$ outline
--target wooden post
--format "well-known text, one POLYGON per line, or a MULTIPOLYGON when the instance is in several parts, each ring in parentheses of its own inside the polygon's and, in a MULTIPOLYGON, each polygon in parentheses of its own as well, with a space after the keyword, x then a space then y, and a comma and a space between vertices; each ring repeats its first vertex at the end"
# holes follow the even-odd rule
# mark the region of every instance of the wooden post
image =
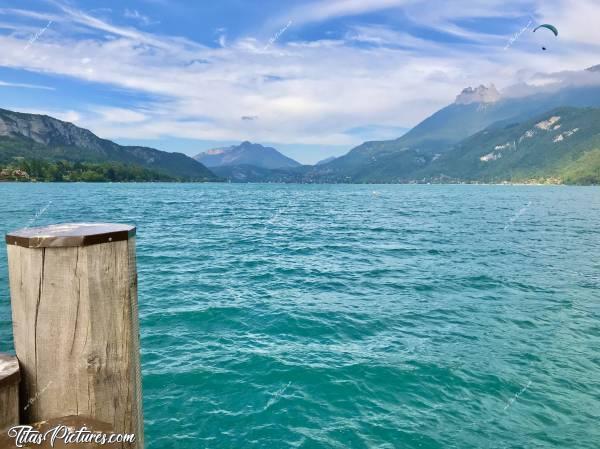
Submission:
POLYGON ((15 350, 21 365, 21 424, 29 424, 71 415, 87 417, 110 424, 116 433, 133 433, 137 436, 135 448, 143 448, 143 430, 137 299, 137 276, 135 260, 135 227, 125 225, 80 223, 25 229, 6 235, 15 350))
POLYGON ((5 430, 15 425, 19 424, 19 388, 20 374, 18 361, 16 357, 11 356, 4 354, 0 354, 0 433, 5 430))

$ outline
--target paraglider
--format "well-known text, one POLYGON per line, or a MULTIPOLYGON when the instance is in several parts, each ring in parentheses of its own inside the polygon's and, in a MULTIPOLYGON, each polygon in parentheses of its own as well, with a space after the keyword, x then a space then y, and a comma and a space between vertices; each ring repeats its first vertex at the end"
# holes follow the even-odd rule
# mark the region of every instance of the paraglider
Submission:
MULTIPOLYGON (((541 25, 540 25, 533 30, 534 33, 540 29, 543 28, 550 30, 557 38, 558 36, 558 32, 557 28, 553 25, 549 24, 543 24, 541 25)), ((545 45, 544 47, 543 45, 542 50, 546 51, 547 49, 545 45)))

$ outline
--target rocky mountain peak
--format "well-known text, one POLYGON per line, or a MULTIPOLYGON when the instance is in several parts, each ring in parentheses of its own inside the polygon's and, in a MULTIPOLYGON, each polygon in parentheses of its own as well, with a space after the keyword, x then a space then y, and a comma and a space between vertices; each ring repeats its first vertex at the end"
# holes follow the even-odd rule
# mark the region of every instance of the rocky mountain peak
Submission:
POLYGON ((500 94, 493 83, 489 87, 482 85, 475 88, 469 87, 465 88, 457 97, 455 103, 463 105, 475 103, 494 103, 500 99, 500 94))
POLYGON ((193 157, 198 161, 209 167, 233 166, 248 165, 261 168, 272 169, 288 168, 300 166, 300 164, 292 159, 287 157, 272 147, 266 147, 260 144, 252 143, 248 141, 244 141, 239 145, 234 145, 230 147, 211 150, 206 151, 193 157))

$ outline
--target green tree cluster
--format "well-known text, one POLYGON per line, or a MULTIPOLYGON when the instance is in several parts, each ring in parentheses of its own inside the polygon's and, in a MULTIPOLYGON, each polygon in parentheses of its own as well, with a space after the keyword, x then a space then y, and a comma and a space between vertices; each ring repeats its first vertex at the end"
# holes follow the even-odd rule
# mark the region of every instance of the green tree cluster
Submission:
POLYGON ((180 180, 168 175, 133 165, 111 162, 100 163, 60 161, 48 161, 32 159, 16 158, 11 162, 0 166, 0 180, 4 180, 52 182, 128 182, 178 181, 180 180))

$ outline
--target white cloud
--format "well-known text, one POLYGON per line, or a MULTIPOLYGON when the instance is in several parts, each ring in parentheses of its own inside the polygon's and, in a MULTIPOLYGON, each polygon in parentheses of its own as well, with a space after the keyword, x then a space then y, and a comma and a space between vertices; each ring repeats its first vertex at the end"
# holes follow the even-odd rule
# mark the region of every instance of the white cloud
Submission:
POLYGON ((458 19, 483 16, 524 17, 546 17, 547 7, 513 0, 477 2, 462 0, 446 3, 411 0, 338 0, 311 3, 294 10, 283 22, 293 21, 295 27, 303 23, 392 8, 402 8, 414 21, 439 26, 443 31, 464 37, 469 43, 453 46, 380 25, 351 27, 344 38, 307 41, 275 42, 265 50, 266 43, 250 37, 227 41, 222 33, 219 47, 213 48, 179 37, 157 35, 130 27, 120 27, 60 3, 60 15, 40 15, 37 20, 54 20, 62 25, 62 35, 56 29, 51 38, 38 42, 25 53, 21 50, 28 37, 15 34, 0 34, 0 66, 59 75, 129 90, 154 99, 135 103, 126 109, 94 104, 83 106, 76 117, 79 125, 88 127, 102 137, 144 139, 172 136, 208 140, 241 140, 350 146, 360 143, 360 136, 345 131, 369 124, 383 129, 412 126, 452 100, 465 86, 494 82, 501 88, 516 82, 534 80, 538 72, 580 69, 600 61, 590 60, 589 48, 598 49, 597 32, 574 32, 577 27, 584 27, 578 14, 596 14, 595 4, 586 0, 554 0, 553 5, 559 12, 571 8, 560 28, 564 45, 554 53, 545 53, 527 43, 525 36, 508 50, 504 50, 507 40, 524 25, 518 19, 505 36, 483 34, 458 26, 458 19), (88 31, 84 39, 64 31, 69 25, 83 27, 88 31), (240 120, 240 116, 259 116, 261 120, 240 120))
POLYGON ((56 90, 52 87, 32 84, 20 83, 14 83, 10 82, 0 81, 0 87, 13 87, 20 88, 35 89, 52 90, 56 90))
MULTIPOLYGON (((414 0, 321 0, 303 5, 288 12, 285 17, 290 17, 297 24, 322 21, 329 19, 353 15, 399 7, 403 5, 416 2, 414 0)), ((286 21, 282 17, 276 21, 286 21)))
POLYGON ((597 49, 600 42, 600 28, 594 24, 600 17, 600 3, 596 0, 566 0, 564 1, 557 1, 541 2, 539 7, 540 19, 545 22, 555 23, 559 27, 560 39, 567 42, 588 45, 592 45, 597 49))
POLYGON ((143 122, 149 119, 151 117, 143 112, 129 109, 112 107, 100 107, 93 108, 93 111, 100 115, 102 121, 109 123, 134 124, 143 122))
POLYGON ((70 7, 59 2, 50 0, 54 4, 65 14, 57 21, 70 22, 97 31, 101 31, 112 34, 116 36, 133 40, 141 44, 147 44, 158 48, 167 49, 172 44, 177 43, 195 48, 202 47, 193 41, 178 37, 155 37, 153 34, 141 31, 131 27, 120 27, 109 23, 84 12, 70 7))
POLYGON ((155 21, 151 19, 147 16, 142 14, 136 9, 131 10, 129 9, 124 9, 124 17, 134 20, 138 22, 142 25, 146 26, 160 23, 159 21, 155 21))
POLYGON ((78 111, 70 110, 58 110, 54 109, 34 108, 12 107, 9 105, 7 109, 13 110, 18 112, 50 116, 66 122, 73 123, 78 123, 81 119, 81 115, 78 111))
POLYGON ((0 14, 7 16, 18 16, 33 19, 41 20, 46 22, 48 21, 57 22, 62 20, 62 16, 55 14, 51 14, 46 12, 42 12, 44 13, 29 10, 12 8, 0 8, 0 14))

